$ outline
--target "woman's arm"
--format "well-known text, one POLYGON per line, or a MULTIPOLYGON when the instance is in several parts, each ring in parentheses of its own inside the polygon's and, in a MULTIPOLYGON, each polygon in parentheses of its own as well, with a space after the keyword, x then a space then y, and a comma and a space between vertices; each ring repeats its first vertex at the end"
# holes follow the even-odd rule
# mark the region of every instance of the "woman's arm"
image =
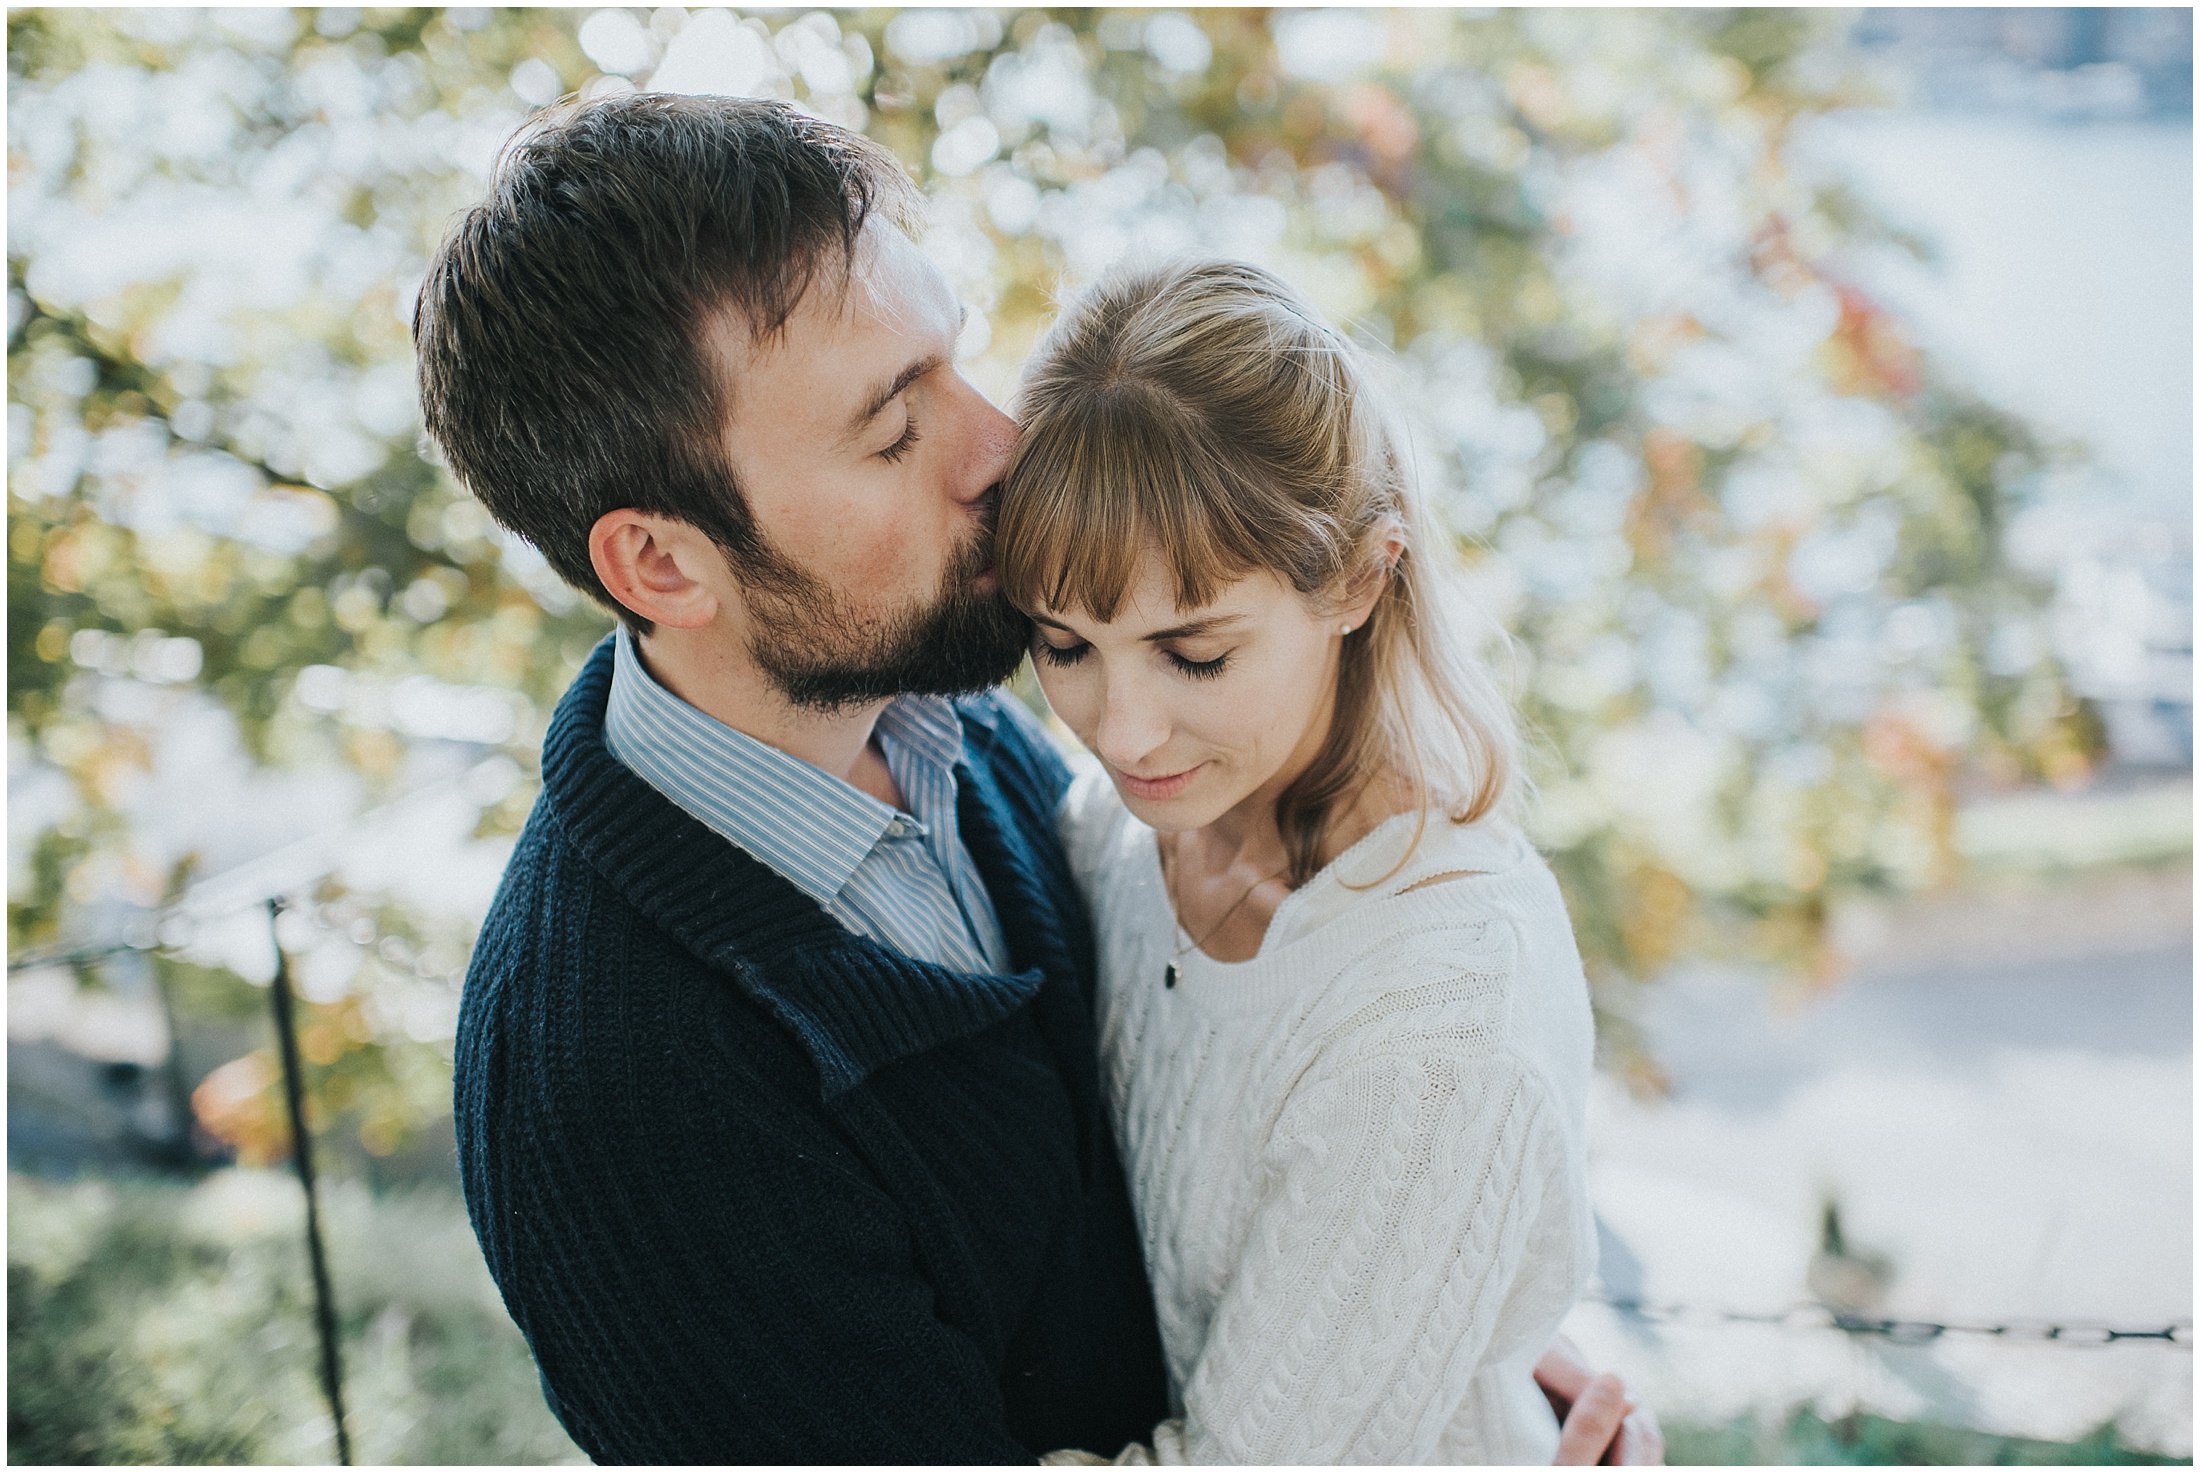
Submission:
POLYGON ((1432 1461, 1447 1426, 1487 1358, 1500 1309, 1531 1265, 1531 1232, 1545 1195, 1568 1182, 1563 1134, 1539 1077, 1509 1055, 1424 1036, 1390 1047, 1371 1047, 1363 1029, 1348 1063, 1293 1091, 1261 1165, 1267 1179, 1235 1272, 1210 1325, 1203 1352, 1184 1390, 1186 1418, 1157 1430, 1154 1453, 1161 1462, 1376 1463, 1432 1461))

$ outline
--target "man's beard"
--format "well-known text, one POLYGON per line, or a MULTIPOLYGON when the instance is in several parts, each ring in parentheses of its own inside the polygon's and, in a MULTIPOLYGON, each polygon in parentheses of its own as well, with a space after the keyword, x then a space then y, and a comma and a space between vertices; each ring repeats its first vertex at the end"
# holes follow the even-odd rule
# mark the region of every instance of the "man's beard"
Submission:
POLYGON ((979 590, 974 581, 993 564, 990 526, 953 555, 936 598, 874 619, 859 618, 829 586, 770 546, 756 547, 736 565, 753 623, 749 648, 758 665, 795 707, 826 713, 903 694, 954 695, 984 691, 1009 677, 1030 643, 1030 622, 995 590, 979 590))

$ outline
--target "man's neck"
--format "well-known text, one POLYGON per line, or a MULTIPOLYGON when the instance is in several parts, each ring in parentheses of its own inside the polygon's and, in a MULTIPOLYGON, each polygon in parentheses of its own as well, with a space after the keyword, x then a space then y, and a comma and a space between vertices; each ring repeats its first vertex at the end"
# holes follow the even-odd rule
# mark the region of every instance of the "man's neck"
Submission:
POLYGON ((889 699, 823 713, 794 705, 737 643, 716 636, 717 631, 660 629, 633 641, 650 676, 669 692, 720 723, 797 758, 899 808, 903 801, 874 738, 875 723, 889 699))

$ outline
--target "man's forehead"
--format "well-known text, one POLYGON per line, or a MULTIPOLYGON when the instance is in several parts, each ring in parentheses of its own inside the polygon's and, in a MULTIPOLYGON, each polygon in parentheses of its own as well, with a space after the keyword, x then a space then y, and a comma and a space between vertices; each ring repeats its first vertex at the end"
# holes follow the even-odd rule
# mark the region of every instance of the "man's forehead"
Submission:
POLYGON ((875 221, 868 223, 851 258, 819 261, 793 311, 776 330, 761 331, 736 310, 723 313, 714 333, 738 365, 759 371, 833 350, 853 337, 925 330, 936 316, 960 311, 945 277, 895 226, 875 221))
POLYGON ((912 315, 953 315, 958 311, 954 293, 942 271, 895 226, 873 221, 864 231, 837 308, 842 314, 867 313, 891 326, 912 315))

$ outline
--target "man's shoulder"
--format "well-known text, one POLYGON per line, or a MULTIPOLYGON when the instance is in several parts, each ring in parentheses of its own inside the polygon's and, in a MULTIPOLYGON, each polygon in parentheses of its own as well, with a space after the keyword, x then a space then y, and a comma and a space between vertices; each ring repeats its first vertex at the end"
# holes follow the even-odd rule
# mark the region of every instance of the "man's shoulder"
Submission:
POLYGON ((724 971, 708 962, 601 872, 561 826, 547 800, 538 800, 512 854, 475 946, 462 1006, 459 1068, 487 1061, 467 1058, 470 1044, 539 1051, 543 1069, 617 1067, 615 1056, 645 1057, 721 1050, 728 1030, 741 1034, 747 1048, 779 1052, 773 1032, 724 971))
POLYGON ((1001 768, 1003 778, 1021 778, 1039 788, 1038 799, 1050 809, 1070 783, 1072 775, 1061 747, 1025 702, 1004 686, 956 699, 954 705, 963 720, 968 760, 1001 768))
POLYGON ((1011 739, 1046 746, 1049 740, 1037 719, 1023 701, 1005 685, 953 698, 952 704, 964 720, 966 732, 972 725, 996 739, 1007 734, 1011 739))

